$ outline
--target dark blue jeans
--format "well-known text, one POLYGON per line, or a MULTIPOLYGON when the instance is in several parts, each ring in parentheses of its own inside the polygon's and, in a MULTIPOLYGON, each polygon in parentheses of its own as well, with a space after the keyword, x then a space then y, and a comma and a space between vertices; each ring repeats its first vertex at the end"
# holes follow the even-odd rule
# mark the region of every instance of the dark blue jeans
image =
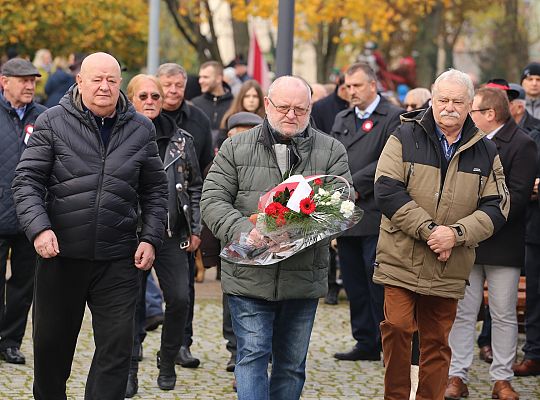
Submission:
POLYGON ((150 274, 146 281, 146 292, 145 296, 146 308, 146 318, 159 315, 163 315, 163 310, 162 306, 163 302, 163 298, 161 290, 159 289, 152 276, 150 274))
POLYGON ((378 236, 376 235, 356 237, 341 237, 337 239, 343 285, 349 300, 352 335, 356 342, 356 347, 366 352, 379 352, 381 348, 380 324, 384 317, 383 311, 384 295, 384 290, 383 286, 376 284, 372 281, 378 236))
POLYGON ((269 301, 238 296, 229 295, 228 300, 238 347, 235 372, 237 383, 239 400, 296 400, 300 398, 305 380, 305 372, 306 358, 313 324, 318 303, 318 299, 301 299, 277 301, 269 301), (268 368, 269 358, 272 353, 272 366, 270 378, 268 376, 268 368))

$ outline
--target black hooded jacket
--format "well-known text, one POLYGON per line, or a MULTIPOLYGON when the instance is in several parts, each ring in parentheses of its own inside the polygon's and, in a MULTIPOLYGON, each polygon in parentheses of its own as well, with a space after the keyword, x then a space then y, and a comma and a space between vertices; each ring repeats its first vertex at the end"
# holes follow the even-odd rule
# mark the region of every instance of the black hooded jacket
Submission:
POLYGON ((40 232, 51 228, 57 236, 61 256, 89 260, 111 260, 133 257, 139 241, 150 242, 157 250, 161 245, 167 213, 167 181, 155 139, 155 130, 151 121, 137 112, 121 92, 116 109, 116 122, 112 128, 109 143, 104 147, 96 121, 90 111, 84 109, 78 88, 75 84, 56 106, 46 111, 37 119, 34 132, 17 168, 12 187, 19 221, 29 240, 33 241, 40 232), (142 228, 139 239, 136 233, 138 203, 142 211, 142 228))

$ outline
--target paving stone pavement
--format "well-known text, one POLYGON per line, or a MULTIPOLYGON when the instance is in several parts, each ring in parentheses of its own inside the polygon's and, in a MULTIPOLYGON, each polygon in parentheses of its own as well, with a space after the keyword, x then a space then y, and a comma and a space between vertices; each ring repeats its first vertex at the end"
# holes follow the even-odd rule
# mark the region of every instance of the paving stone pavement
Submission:
MULTIPOLYGON (((221 306, 219 284, 209 277, 203 284, 197 284, 197 296, 194 325, 195 335, 192 353, 201 359, 201 366, 196 369, 177 368, 178 379, 176 389, 169 392, 160 391, 156 386, 157 371, 155 364, 155 354, 159 347, 160 329, 149 333, 144 344, 144 359, 140 365, 139 378, 139 392, 135 399, 183 399, 220 400, 237 399, 232 387, 233 374, 225 371, 225 366, 229 356, 221 332, 221 306)), ((321 302, 318 310, 307 362, 307 379, 302 398, 306 400, 361 399, 382 399, 384 370, 381 362, 339 362, 333 359, 332 353, 349 349, 353 344, 350 334, 348 306, 343 298, 338 306, 329 306, 321 302)), ((21 350, 27 357, 27 365, 13 365, 0 361, 0 400, 19 400, 32 399, 32 351, 30 324, 21 350)), ((90 312, 87 312, 81 329, 71 377, 68 383, 68 400, 84 399, 84 385, 93 352, 90 312)), ((491 399, 491 390, 488 372, 489 366, 481 361, 476 356, 472 367, 469 400, 491 399)), ((515 378, 513 384, 523 400, 540 399, 540 377, 515 378)), ((525 338, 520 335, 520 349, 525 338)))

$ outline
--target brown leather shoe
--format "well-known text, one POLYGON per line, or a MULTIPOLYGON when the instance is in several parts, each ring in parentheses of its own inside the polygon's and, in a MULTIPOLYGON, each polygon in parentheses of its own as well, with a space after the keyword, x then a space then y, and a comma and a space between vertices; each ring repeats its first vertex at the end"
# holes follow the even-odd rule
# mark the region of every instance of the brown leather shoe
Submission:
POLYGON ((487 346, 482 346, 479 351, 479 355, 480 359, 490 364, 492 363, 493 359, 492 349, 490 345, 485 345, 487 346))
POLYGON ((513 366, 514 375, 519 376, 535 376, 540 375, 540 360, 525 359, 519 363, 515 363, 513 366))
POLYGON ((519 400, 519 393, 515 392, 511 385, 509 381, 504 380, 500 380, 495 382, 492 394, 492 399, 507 400, 519 400))
POLYGON ((462 379, 458 377, 453 376, 449 377, 446 390, 445 391, 444 398, 447 400, 458 400, 464 397, 468 397, 469 395, 468 389, 466 384, 462 380, 462 379))

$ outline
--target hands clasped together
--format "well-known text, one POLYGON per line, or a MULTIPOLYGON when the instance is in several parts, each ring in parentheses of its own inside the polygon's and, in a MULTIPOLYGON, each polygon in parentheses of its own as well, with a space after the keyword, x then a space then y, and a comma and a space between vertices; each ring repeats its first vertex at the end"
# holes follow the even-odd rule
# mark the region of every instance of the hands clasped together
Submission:
POLYGON ((429 237, 427 243, 431 250, 438 254, 438 260, 444 262, 448 260, 451 254, 452 249, 456 243, 456 238, 453 229, 449 227, 440 225, 436 227, 429 237))

